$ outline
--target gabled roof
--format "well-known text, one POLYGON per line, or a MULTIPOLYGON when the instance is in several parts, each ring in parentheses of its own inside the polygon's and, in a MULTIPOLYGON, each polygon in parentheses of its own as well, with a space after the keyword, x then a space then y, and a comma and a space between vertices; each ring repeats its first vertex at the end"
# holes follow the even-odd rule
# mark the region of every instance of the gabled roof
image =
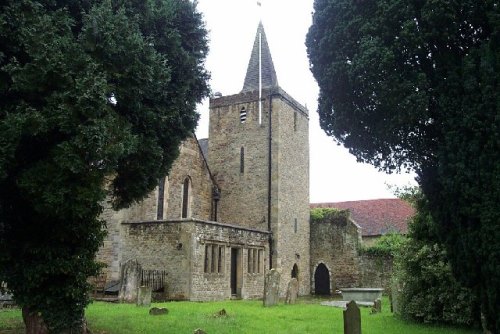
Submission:
POLYGON ((262 64, 261 68, 262 80, 262 88, 266 88, 278 86, 278 82, 276 73, 272 59, 265 32, 261 21, 258 26, 254 43, 250 58, 244 83, 243 88, 241 92, 246 92, 256 90, 259 88, 259 36, 260 34, 261 48, 261 58, 262 64))
POLYGON ((361 232, 363 237, 372 236, 377 236, 385 234, 389 232, 398 232, 404 234, 408 232, 407 220, 414 215, 415 211, 413 207, 405 201, 398 199, 378 199, 374 200, 367 200, 327 203, 311 203, 310 208, 331 208, 346 209, 350 211, 350 218, 362 228, 361 232))

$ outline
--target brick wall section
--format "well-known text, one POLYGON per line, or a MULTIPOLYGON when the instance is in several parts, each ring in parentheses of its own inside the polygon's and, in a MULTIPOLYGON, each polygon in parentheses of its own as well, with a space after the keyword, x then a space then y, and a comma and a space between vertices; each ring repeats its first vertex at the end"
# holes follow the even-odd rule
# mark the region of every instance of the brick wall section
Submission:
POLYGON ((314 274, 317 267, 320 263, 325 264, 329 271, 331 284, 330 285, 332 293, 336 289, 350 287, 358 287, 361 281, 360 260, 358 253, 360 238, 360 231, 358 227, 348 219, 341 221, 329 221, 311 222, 311 241, 310 245, 311 259, 311 286, 314 291, 314 274))
POLYGON ((361 280, 361 287, 384 288, 386 292, 390 291, 391 282, 391 278, 393 271, 393 261, 392 257, 388 256, 387 257, 381 256, 377 256, 364 254, 360 256, 361 280))
MULTIPOLYGON (((137 259, 144 269, 151 269, 166 270, 168 274, 168 282, 167 297, 173 299, 186 299, 196 301, 203 301, 227 299, 231 297, 230 275, 231 271, 231 248, 241 248, 242 256, 240 263, 242 273, 241 280, 241 298, 262 298, 264 274, 248 274, 246 257, 248 247, 263 249, 267 255, 267 243, 268 233, 254 230, 248 230, 228 225, 189 219, 172 221, 158 221, 124 224, 123 245, 123 261, 137 259), (204 269, 205 249, 205 244, 216 244, 224 246, 225 251, 224 262, 224 269, 222 273, 205 273, 204 269)), ((264 256, 262 266, 266 264, 267 260, 264 256)))

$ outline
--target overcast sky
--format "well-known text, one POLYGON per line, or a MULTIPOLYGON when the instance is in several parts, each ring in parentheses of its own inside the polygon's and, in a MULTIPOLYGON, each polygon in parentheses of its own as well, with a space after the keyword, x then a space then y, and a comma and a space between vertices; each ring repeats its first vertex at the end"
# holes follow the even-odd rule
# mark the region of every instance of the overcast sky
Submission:
MULTIPOLYGON (((318 87, 310 71, 305 44, 305 37, 312 21, 313 0, 261 0, 262 5, 259 9, 256 0, 198 0, 198 9, 203 13, 210 40, 210 51, 205 65, 211 73, 211 87, 213 92, 221 92, 224 96, 238 93, 242 88, 259 20, 262 19, 277 75, 279 86, 310 110, 310 202, 332 202, 395 197, 386 185, 400 185, 415 184, 412 174, 387 175, 366 164, 357 163, 355 157, 348 153, 346 149, 338 145, 320 129, 317 111, 318 87)), ((208 100, 197 108, 202 117, 196 132, 199 139, 208 137, 208 100)))

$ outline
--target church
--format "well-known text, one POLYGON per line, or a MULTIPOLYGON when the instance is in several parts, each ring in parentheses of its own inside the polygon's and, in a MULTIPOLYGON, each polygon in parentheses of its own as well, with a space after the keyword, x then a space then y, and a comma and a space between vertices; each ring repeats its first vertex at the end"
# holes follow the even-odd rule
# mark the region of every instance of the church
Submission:
POLYGON ((143 269, 165 270, 168 276, 167 298, 198 301, 234 298, 261 298, 263 294, 264 276, 269 269, 276 268, 282 275, 280 290, 284 292, 290 277, 298 278, 300 295, 310 294, 310 273, 309 176, 309 119, 307 109, 280 88, 262 22, 258 27, 242 90, 237 94, 228 96, 214 95, 209 102, 209 138, 199 140, 194 136, 185 140, 180 147, 180 154, 169 173, 159 183, 157 189, 141 202, 118 212, 108 209, 104 212, 108 233, 96 259, 106 264, 105 272, 109 280, 120 280, 122 265, 128 261, 137 261, 143 269))
POLYGON ((160 271, 166 275, 164 298, 175 300, 208 301, 234 298, 251 299, 263 297, 265 273, 274 268, 281 274, 280 291, 283 296, 290 279, 297 278, 299 286, 299 295, 329 294, 342 287, 387 287, 392 270, 392 259, 373 258, 360 252, 362 243, 371 243, 378 237, 388 232, 407 233, 406 222, 414 211, 406 202, 396 199, 388 199, 335 203, 309 204, 309 111, 280 87, 262 23, 259 23, 242 88, 238 94, 226 96, 217 93, 209 100, 209 139, 197 139, 194 134, 180 145, 180 153, 170 171, 144 200, 126 209, 114 211, 108 206, 101 217, 106 221, 107 236, 97 255, 97 260, 105 264, 103 271, 108 281, 120 282, 124 276, 124 268, 127 263, 137 263, 142 269, 160 271), (325 221, 310 220, 310 209, 330 207, 350 210, 345 219, 325 221))

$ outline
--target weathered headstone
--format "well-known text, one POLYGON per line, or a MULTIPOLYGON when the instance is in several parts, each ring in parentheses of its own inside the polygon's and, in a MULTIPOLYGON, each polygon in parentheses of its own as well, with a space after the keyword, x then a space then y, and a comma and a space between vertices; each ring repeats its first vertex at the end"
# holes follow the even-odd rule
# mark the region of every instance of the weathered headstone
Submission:
POLYGON ((399 307, 401 291, 400 290, 399 282, 395 281, 392 281, 391 284, 391 299, 390 297, 391 303, 391 311, 395 314, 400 314, 400 305, 399 307))
POLYGON ((382 310, 382 304, 380 299, 376 299, 373 304, 372 311, 371 313, 380 313, 382 310))
POLYGON ((350 301, 347 305, 347 309, 343 311, 344 329, 344 334, 361 334, 361 319, 360 310, 357 305, 355 301, 350 301))
POLYGON ((298 296, 298 291, 299 287, 297 278, 293 278, 289 281, 287 289, 285 304, 295 304, 298 296))
POLYGON ((138 291, 137 302, 137 306, 144 306, 148 307, 151 305, 152 293, 152 288, 147 286, 141 286, 138 291))
POLYGON ((272 269, 267 272, 265 277, 264 292, 264 298, 263 302, 264 306, 272 306, 278 304, 279 300, 279 293, 280 273, 276 269, 272 269))
POLYGON ((375 299, 375 301, 373 303, 373 307, 378 313, 382 312, 382 301, 379 299, 375 299))
POLYGON ((134 260, 129 260, 122 266, 121 275, 121 285, 119 295, 119 301, 133 303, 137 301, 138 288, 140 284, 140 277, 142 269, 138 261, 134 260))
POLYGON ((152 315, 156 316, 157 315, 164 315, 169 313, 167 312, 169 312, 167 308, 162 308, 154 307, 149 310, 149 314, 152 315))

